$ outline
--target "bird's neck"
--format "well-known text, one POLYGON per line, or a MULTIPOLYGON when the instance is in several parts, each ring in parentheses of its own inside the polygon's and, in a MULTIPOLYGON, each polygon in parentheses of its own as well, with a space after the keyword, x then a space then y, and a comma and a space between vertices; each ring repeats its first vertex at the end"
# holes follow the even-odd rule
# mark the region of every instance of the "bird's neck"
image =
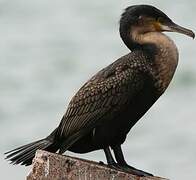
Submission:
POLYGON ((178 51, 176 46, 174 42, 166 35, 162 33, 158 32, 150 32, 152 33, 148 33, 141 35, 140 39, 138 41, 145 46, 145 44, 152 44, 155 49, 154 58, 153 63, 152 61, 155 70, 154 72, 155 74, 156 79, 157 77, 156 85, 159 90, 159 91, 164 92, 168 86, 172 79, 176 69, 178 62, 178 51))
POLYGON ((156 81, 156 85, 158 89, 162 92, 164 92, 167 87, 172 79, 176 69, 178 62, 178 51, 176 46, 172 40, 167 36, 164 34, 160 32, 155 32, 143 33, 137 29, 137 31, 133 31, 133 28, 132 31, 128 34, 126 34, 130 37, 125 38, 125 43, 129 48, 132 51, 140 49, 146 51, 150 55, 151 63, 153 64, 154 74, 153 76, 157 78, 156 81))

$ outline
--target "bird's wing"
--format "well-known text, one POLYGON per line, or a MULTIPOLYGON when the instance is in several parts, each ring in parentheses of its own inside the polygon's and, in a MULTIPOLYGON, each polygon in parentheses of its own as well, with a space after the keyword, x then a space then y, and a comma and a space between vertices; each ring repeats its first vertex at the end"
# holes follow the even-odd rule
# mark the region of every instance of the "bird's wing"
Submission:
MULTIPOLYGON (((125 61, 119 60, 104 69, 97 74, 88 81, 76 94, 71 101, 65 114, 62 119, 60 124, 58 128, 59 133, 58 134, 65 139, 75 134, 71 139, 76 141, 78 139, 75 137, 80 137, 87 133, 91 130, 98 124, 102 123, 110 119, 121 111, 126 105, 142 88, 144 84, 144 77, 142 73, 138 70, 137 63, 132 63, 125 61)), ((65 142, 64 146, 69 142, 65 142)))

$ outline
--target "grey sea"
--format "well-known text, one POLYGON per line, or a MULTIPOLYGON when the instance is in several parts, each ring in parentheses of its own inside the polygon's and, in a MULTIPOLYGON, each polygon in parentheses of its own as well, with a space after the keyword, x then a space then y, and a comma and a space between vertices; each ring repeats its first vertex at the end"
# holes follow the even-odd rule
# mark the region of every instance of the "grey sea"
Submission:
MULTIPOLYGON (((101 0, 97 1, 91 0, 80 1, 76 0, 58 0, 54 1, 42 0, 0 0, 0 116, 0 165, 1 179, 16 180, 25 179, 31 167, 16 166, 10 165, 4 158, 3 152, 46 136, 57 126, 61 119, 71 98, 85 81, 91 77, 94 73, 123 55, 129 52, 119 37, 118 28, 119 17, 125 7, 135 4, 152 4, 165 12, 177 23, 196 31, 196 0, 166 0, 162 1, 158 0, 125 0, 121 1, 107 0, 101 0)), ((179 50, 180 56, 179 64, 174 78, 166 92, 130 132, 123 146, 126 158, 131 165, 157 175, 169 178, 173 180, 181 180, 196 179, 196 41, 179 34, 167 33, 175 42, 179 50)), ((64 153, 98 161, 106 161, 102 150, 90 153, 81 155, 68 152, 64 153)))

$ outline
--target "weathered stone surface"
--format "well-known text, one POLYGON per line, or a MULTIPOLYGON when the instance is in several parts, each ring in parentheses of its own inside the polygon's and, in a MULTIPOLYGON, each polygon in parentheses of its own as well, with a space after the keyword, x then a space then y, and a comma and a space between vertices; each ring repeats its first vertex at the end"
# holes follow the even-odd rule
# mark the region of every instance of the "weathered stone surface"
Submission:
POLYGON ((44 151, 38 150, 35 157, 33 161, 33 166, 31 171, 27 178, 27 180, 165 180, 164 178, 154 177, 138 177, 134 175, 118 171, 114 169, 111 169, 104 165, 101 165, 95 162, 81 159, 73 157, 59 155, 57 154, 51 153, 44 151))

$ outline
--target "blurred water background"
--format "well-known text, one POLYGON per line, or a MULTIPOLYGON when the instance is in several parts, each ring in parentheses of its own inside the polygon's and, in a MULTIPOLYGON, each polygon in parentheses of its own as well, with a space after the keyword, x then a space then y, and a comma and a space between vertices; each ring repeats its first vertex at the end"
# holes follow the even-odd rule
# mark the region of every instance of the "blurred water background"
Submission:
MULTIPOLYGON (((29 1, 23 0, 0 0, 0 119, 0 165, 1 179, 24 179, 30 168, 9 165, 4 159, 3 152, 48 135, 58 124, 65 110, 70 99, 84 82, 96 72, 102 68, 128 52, 128 50, 120 39, 118 31, 118 21, 123 9, 129 5, 145 3, 154 5, 164 11, 177 23, 196 31, 196 0, 174 0, 155 0, 126 0, 122 1, 104 0, 95 1, 89 0, 82 1, 74 0, 58 0, 54 1, 40 0, 29 1)), ((179 49, 180 55, 179 67, 169 88, 153 107, 132 130, 123 146, 126 158, 130 164, 139 168, 164 177, 177 180, 196 179, 196 117, 196 42, 189 38, 182 35, 173 33, 169 34, 176 43, 179 49)), ((99 151, 78 156, 98 161, 106 159, 102 151, 99 151)))

